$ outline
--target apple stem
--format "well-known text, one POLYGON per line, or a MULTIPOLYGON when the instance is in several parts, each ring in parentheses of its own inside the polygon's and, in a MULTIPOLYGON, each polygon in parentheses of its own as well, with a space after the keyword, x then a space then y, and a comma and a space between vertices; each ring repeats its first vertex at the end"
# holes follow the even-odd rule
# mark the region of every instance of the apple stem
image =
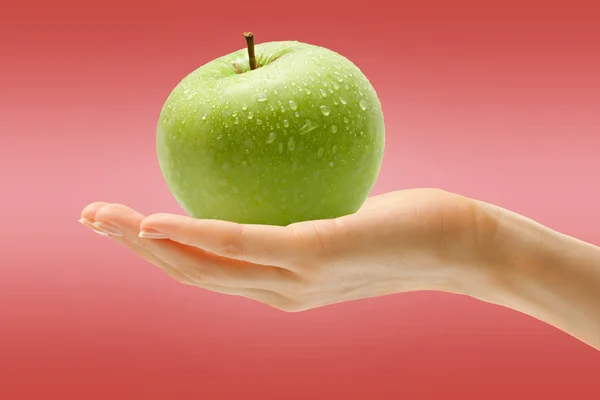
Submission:
POLYGON ((252 32, 247 32, 243 33, 243 35, 246 39, 247 46, 248 50, 250 69, 255 70, 257 66, 256 65, 255 53, 254 42, 254 36, 252 32))

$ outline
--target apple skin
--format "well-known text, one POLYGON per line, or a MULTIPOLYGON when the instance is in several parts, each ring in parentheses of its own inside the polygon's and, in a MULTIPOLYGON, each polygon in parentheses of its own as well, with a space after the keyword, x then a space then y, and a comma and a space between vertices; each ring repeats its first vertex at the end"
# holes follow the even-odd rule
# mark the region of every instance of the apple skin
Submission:
POLYGON ((384 152, 384 121, 380 102, 370 82, 350 60, 326 48, 294 41, 260 43, 254 48, 259 68, 250 70, 246 48, 224 56, 202 66, 183 79, 170 94, 162 109, 157 128, 157 153, 160 167, 168 187, 182 208, 192 217, 204 219, 217 219, 250 224, 284 225, 309 220, 335 218, 356 212, 367 198, 378 176, 384 152))

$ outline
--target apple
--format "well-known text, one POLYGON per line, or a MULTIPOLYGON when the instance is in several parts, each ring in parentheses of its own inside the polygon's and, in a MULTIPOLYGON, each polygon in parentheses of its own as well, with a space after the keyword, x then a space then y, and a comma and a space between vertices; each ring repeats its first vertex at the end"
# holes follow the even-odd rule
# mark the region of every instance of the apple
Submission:
POLYGON ((384 152, 384 121, 380 102, 373 87, 357 66, 341 55, 329 49, 295 41, 268 42, 255 45, 252 33, 246 35, 247 47, 207 63, 184 78, 169 95, 161 111, 157 128, 157 153, 159 164, 168 188, 185 211, 195 218, 224 220, 252 224, 286 225, 300 221, 335 218, 356 212, 367 198, 378 176, 384 152))

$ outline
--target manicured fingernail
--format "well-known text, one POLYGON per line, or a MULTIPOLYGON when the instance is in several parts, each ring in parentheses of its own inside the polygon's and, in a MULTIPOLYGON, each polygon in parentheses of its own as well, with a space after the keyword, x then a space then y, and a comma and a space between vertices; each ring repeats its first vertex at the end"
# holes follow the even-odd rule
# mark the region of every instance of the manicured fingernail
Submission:
POLYGON ((94 222, 86 218, 81 218, 77 221, 88 227, 92 227, 94 222))
POLYGON ((102 236, 108 236, 108 234, 101 231, 97 229, 94 225, 93 221, 90 220, 86 218, 82 218, 78 220, 81 223, 85 226, 89 228, 96 233, 102 236))
POLYGON ((139 232, 138 236, 141 238, 154 239, 167 239, 167 236, 155 230, 151 229, 144 229, 139 232))
POLYGON ((93 223, 94 228, 109 235, 118 236, 123 236, 121 230, 117 227, 109 223, 100 221, 97 221, 93 223))

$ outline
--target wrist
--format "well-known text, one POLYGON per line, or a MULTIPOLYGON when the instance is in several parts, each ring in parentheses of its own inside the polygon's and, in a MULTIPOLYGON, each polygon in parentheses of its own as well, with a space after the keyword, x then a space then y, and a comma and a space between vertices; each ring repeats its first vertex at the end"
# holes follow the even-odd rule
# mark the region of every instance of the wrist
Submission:
POLYGON ((545 264, 548 259, 556 256, 553 246, 557 245, 557 233, 530 219, 510 211, 494 205, 474 200, 474 224, 476 228, 473 233, 474 237, 470 241, 474 247, 470 250, 473 256, 468 264, 468 268, 471 272, 478 271, 475 275, 477 279, 468 289, 468 294, 481 300, 493 302, 499 298, 507 296, 515 287, 515 282, 521 282, 533 279, 540 267, 545 264))
POLYGON ((600 287, 600 249, 590 244, 557 232, 523 216, 490 204, 477 202, 483 227, 479 232, 477 258, 479 262, 479 280, 464 288, 465 294, 483 301, 507 307, 527 314, 569 333, 594 346, 600 345, 600 299, 597 294, 600 287))

